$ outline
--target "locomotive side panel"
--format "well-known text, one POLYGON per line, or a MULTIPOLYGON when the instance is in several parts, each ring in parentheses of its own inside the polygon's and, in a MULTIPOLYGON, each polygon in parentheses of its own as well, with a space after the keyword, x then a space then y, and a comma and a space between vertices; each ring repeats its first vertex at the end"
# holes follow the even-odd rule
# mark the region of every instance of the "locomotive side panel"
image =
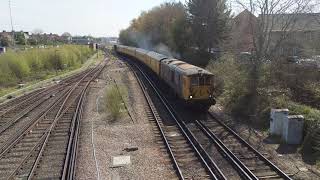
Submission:
POLYGON ((150 58, 149 66, 152 70, 154 72, 159 76, 160 74, 160 70, 161 72, 160 68, 161 68, 160 64, 162 60, 167 59, 167 56, 165 56, 161 54, 159 54, 155 52, 150 51, 148 54, 149 60, 150 58))

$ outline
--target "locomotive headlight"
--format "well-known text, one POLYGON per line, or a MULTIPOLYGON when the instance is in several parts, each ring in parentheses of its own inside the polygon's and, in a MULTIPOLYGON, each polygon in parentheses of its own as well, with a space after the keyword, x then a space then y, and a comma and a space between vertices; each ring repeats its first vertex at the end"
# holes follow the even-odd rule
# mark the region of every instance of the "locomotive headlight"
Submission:
POLYGON ((192 99, 193 97, 194 96, 190 95, 189 98, 192 99))

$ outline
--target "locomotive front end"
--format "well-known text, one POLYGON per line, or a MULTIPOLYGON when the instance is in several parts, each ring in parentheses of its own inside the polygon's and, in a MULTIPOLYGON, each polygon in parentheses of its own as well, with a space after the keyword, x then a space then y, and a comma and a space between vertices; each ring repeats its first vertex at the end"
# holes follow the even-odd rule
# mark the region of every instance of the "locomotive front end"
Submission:
POLYGON ((199 73, 191 76, 189 76, 189 88, 188 93, 186 99, 189 102, 193 104, 200 104, 208 108, 216 103, 214 95, 214 75, 210 73, 199 71, 199 73))

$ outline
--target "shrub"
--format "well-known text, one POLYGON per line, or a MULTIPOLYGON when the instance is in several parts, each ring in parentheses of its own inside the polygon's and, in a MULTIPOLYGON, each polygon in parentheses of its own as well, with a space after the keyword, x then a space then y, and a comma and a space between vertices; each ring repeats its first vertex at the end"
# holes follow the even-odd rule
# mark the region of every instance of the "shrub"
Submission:
POLYGON ((110 87, 106 90, 106 95, 105 102, 106 108, 110 113, 113 120, 117 119, 121 114, 122 103, 121 92, 119 92, 117 87, 114 85, 110 87))
POLYGON ((244 103, 248 91, 247 88, 248 74, 244 67, 235 60, 233 56, 229 54, 224 54, 218 61, 214 61, 210 62, 207 68, 210 71, 215 75, 215 91, 218 98, 219 103, 225 106, 228 111, 231 111, 236 113, 241 112, 240 108, 245 107, 240 104, 244 103))

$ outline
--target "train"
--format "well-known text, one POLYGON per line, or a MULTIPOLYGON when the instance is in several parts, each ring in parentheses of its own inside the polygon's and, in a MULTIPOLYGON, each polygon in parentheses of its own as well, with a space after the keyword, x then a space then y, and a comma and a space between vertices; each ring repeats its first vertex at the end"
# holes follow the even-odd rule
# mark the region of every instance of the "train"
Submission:
POLYGON ((121 45, 114 45, 114 49, 116 53, 134 58, 149 68, 163 81, 171 88, 175 95, 185 103, 194 107, 198 107, 201 109, 206 109, 206 110, 216 103, 214 95, 214 75, 210 72, 202 68, 192 65, 181 60, 175 59, 159 53, 139 48, 121 45))

